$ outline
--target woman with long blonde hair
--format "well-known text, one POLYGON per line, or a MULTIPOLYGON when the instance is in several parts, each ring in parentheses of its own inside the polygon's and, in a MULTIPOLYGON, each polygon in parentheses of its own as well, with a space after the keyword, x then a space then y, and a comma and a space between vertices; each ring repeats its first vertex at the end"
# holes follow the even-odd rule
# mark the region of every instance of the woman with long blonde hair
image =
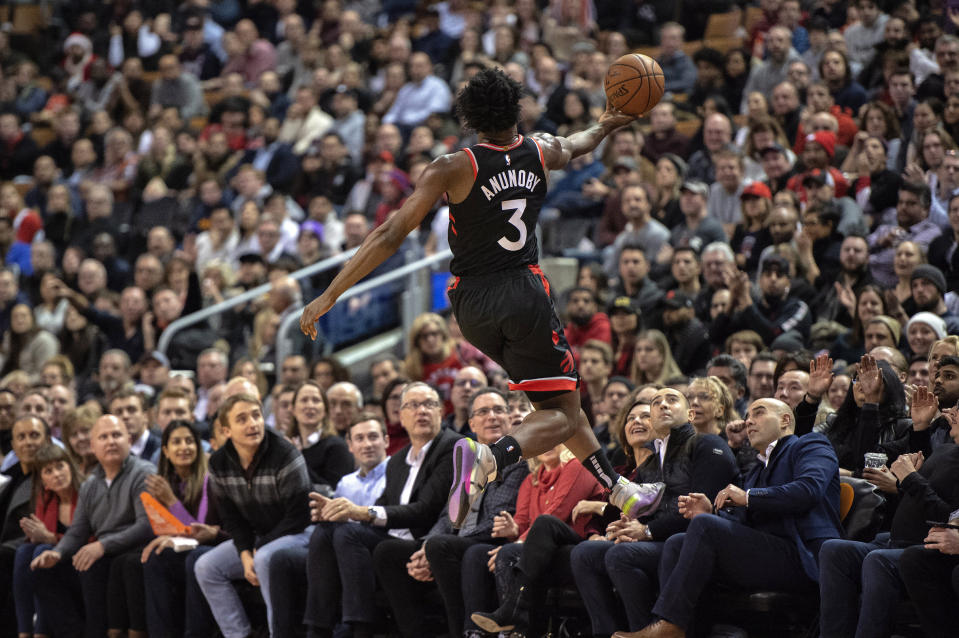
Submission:
POLYGON ((726 386, 717 376, 695 378, 690 382, 688 392, 689 407, 692 413, 691 423, 698 433, 720 435, 725 431, 726 424, 739 418, 735 411, 733 398, 726 386))
POLYGON ((663 383, 668 379, 683 374, 674 359, 667 339, 663 333, 658 330, 652 329, 641 332, 637 337, 630 375, 632 381, 636 386, 651 383, 663 383))

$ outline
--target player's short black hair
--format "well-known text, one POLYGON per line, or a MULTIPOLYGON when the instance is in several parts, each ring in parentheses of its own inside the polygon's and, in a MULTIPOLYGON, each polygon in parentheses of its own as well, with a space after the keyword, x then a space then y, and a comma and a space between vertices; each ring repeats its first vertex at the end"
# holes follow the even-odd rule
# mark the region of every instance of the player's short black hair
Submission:
POLYGON ((456 111, 466 128, 480 132, 495 132, 509 130, 517 123, 519 115, 519 101, 523 87, 498 68, 483 70, 473 76, 457 95, 456 111))

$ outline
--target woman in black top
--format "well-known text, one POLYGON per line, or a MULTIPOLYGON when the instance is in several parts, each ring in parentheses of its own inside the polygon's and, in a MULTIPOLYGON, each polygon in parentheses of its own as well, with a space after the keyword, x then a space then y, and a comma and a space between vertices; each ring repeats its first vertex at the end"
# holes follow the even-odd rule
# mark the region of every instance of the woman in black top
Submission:
MULTIPOLYGON (((890 465, 901 452, 909 449, 908 438, 913 424, 907 413, 904 387, 897 374, 886 361, 879 361, 868 355, 864 355, 845 399, 837 412, 828 416, 820 431, 830 439, 838 458, 841 474, 861 476, 864 465, 864 454, 871 452, 881 452, 887 455, 890 465)), ((813 366, 806 395, 796 408, 796 436, 812 431, 820 400, 828 388, 833 376, 831 371, 832 361, 821 354, 813 366)))
POLYGON ((353 471, 354 461, 344 440, 338 436, 330 420, 326 397, 318 382, 308 379, 294 393, 292 422, 290 437, 301 449, 306 462, 314 489, 322 489, 331 493, 342 476, 353 471))

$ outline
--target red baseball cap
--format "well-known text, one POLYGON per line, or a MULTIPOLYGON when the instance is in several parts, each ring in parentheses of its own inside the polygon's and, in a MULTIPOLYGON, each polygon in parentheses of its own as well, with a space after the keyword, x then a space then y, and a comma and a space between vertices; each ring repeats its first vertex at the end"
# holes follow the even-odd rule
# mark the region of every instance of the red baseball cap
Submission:
POLYGON ((741 199, 748 197, 752 197, 763 198, 771 200, 772 198, 772 194, 768 186, 762 182, 754 181, 744 188, 741 194, 741 199))

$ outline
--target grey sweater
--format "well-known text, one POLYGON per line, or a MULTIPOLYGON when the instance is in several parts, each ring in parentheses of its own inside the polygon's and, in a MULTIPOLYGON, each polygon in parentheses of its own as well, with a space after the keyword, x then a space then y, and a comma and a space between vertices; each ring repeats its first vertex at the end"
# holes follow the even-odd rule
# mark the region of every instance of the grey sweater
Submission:
POLYGON ((88 542, 91 536, 103 544, 106 555, 119 554, 149 540, 154 534, 139 496, 145 489, 145 477, 157 471, 152 464, 131 454, 124 462, 120 472, 108 487, 102 467, 97 466, 81 487, 72 524, 55 549, 63 558, 72 555, 88 542))

